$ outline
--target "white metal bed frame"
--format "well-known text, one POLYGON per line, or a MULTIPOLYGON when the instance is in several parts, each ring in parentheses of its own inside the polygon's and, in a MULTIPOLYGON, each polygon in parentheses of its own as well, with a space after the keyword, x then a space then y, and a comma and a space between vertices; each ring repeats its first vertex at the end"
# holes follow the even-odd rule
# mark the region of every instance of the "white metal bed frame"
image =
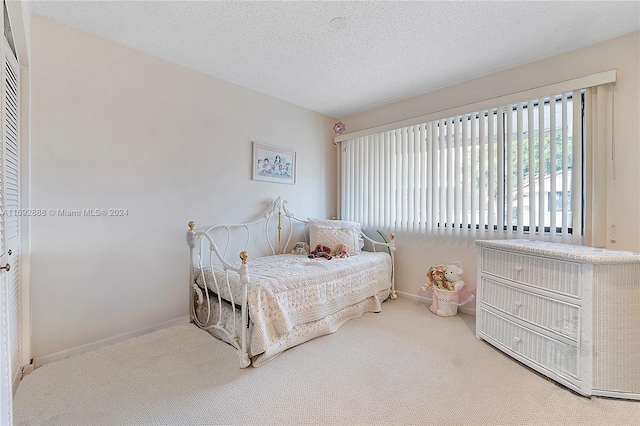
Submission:
MULTIPOLYGON (((251 227, 264 222, 264 234, 272 255, 285 254, 293 234, 294 223, 306 224, 309 222, 298 218, 286 208, 287 201, 279 197, 272 203, 271 208, 260 218, 252 222, 237 224, 215 225, 202 230, 195 230, 195 221, 188 222, 187 241, 190 248, 190 274, 189 278, 190 288, 189 297, 191 321, 204 330, 215 329, 223 333, 238 352, 241 369, 249 366, 251 362, 248 353, 247 345, 249 324, 249 315, 247 303, 250 274, 247 262, 248 256, 248 248, 251 241, 251 227), (205 253, 205 242, 209 243, 209 266, 213 265, 216 257, 225 271, 226 283, 219 283, 213 274, 218 302, 218 320, 213 324, 207 325, 211 319, 210 295, 208 291, 201 288, 195 283, 196 271, 203 268, 203 253, 205 253), (239 274, 243 287, 241 294, 243 299, 240 304, 241 320, 240 341, 235 337, 237 333, 236 314, 237 305, 230 288, 229 277, 230 270, 239 274), (240 266, 235 266, 226 260, 232 233, 235 229, 245 234, 244 249, 238 254, 241 261, 240 266), (220 284, 225 284, 230 298, 229 302, 233 313, 233 324, 230 331, 222 324, 222 304, 226 302, 220 295, 220 284), (226 233, 226 241, 224 249, 220 250, 213 237, 213 232, 222 230, 226 233), (277 212, 277 242, 274 248, 269 233, 272 218, 277 212), (196 311, 196 302, 199 307, 206 300, 207 307, 207 318, 203 323, 199 320, 196 311), (284 246, 281 240, 283 213, 288 229, 284 246), (194 252, 197 246, 197 266, 194 265, 194 252)), ((361 232, 362 238, 370 243, 374 252, 377 246, 382 246, 391 255, 392 269, 390 299, 396 299, 395 284, 395 245, 394 234, 391 232, 389 242, 376 241, 361 232)), ((205 280, 204 287, 209 288, 205 280)))

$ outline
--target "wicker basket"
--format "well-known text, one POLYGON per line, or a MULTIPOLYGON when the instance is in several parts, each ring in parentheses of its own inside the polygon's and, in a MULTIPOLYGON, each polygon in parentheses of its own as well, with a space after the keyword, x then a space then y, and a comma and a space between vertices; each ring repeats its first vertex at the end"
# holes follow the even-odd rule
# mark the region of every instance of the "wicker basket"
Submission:
POLYGON ((458 306, 460 305, 459 291, 450 291, 441 289, 436 287, 432 287, 433 293, 433 301, 430 310, 439 316, 448 317, 457 315, 458 306))

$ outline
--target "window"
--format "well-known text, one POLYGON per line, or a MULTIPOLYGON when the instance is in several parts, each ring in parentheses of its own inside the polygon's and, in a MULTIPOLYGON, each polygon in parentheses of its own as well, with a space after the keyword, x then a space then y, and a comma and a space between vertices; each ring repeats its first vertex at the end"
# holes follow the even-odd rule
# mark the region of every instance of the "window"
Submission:
MULTIPOLYGON (((547 190, 546 194, 546 198, 547 202, 546 207, 546 212, 551 213, 552 202, 555 207, 555 212, 562 212, 562 200, 563 192, 558 190, 555 194, 555 200, 551 198, 551 192, 547 190)), ((569 210, 571 210, 571 192, 568 193, 569 205, 569 210)))
POLYGON ((447 233, 490 232, 535 238, 552 235, 568 236, 583 236, 584 207, 584 90, 576 90, 537 98, 343 141, 341 147, 341 218, 361 222, 365 228, 380 228, 422 232, 447 233))

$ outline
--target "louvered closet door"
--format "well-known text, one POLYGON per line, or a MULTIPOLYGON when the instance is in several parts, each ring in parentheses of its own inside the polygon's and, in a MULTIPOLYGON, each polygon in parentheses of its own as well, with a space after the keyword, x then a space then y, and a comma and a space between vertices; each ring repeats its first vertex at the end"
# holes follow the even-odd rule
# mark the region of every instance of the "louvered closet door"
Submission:
POLYGON ((19 66, 11 48, 5 38, 3 48, 2 95, 2 107, 3 111, 2 126, 2 140, 3 144, 2 155, 2 169, 0 187, 0 196, 5 213, 2 217, 0 228, 2 244, 0 248, 0 266, 9 265, 9 271, 0 271, 2 283, 7 286, 8 328, 11 380, 14 391, 22 375, 21 303, 20 260, 20 229, 19 176, 19 66))

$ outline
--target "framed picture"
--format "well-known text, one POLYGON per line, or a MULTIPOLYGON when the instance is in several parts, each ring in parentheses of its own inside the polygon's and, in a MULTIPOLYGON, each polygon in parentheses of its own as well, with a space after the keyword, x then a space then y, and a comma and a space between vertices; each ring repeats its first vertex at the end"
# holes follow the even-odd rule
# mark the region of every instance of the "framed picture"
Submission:
POLYGON ((253 142, 253 173, 252 180, 291 184, 295 184, 296 162, 296 155, 295 151, 289 149, 253 142))

